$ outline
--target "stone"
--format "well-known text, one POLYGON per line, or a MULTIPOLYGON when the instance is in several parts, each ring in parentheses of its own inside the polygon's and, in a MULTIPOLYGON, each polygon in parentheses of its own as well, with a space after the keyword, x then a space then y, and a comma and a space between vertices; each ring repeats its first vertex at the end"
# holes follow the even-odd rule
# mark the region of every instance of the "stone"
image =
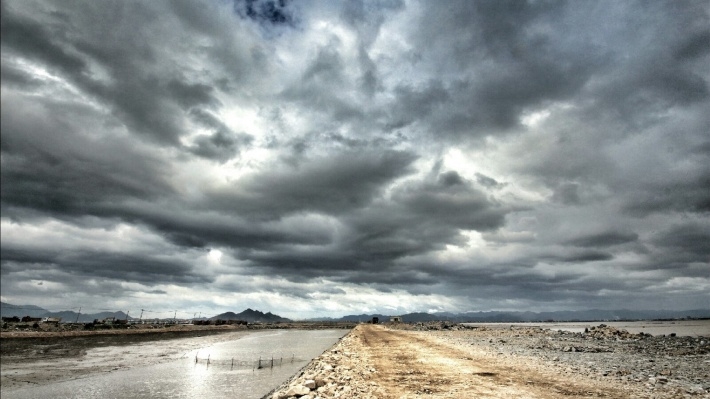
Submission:
POLYGON ((316 388, 316 382, 312 379, 308 379, 304 381, 303 386, 304 386, 310 390, 312 390, 316 388))
POLYGON ((286 391, 286 397, 291 396, 300 397, 306 395, 310 393, 310 389, 302 385, 295 385, 291 387, 286 391))

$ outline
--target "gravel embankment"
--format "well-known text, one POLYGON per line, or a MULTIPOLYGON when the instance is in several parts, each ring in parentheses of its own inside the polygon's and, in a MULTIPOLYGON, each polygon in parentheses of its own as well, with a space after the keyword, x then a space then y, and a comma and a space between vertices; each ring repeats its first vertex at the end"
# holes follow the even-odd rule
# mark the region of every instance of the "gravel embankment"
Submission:
POLYGON ((315 359, 294 377, 273 392, 265 396, 264 399, 300 398, 304 399, 327 398, 356 398, 369 399, 382 398, 383 390, 371 379, 377 371, 369 363, 365 353, 359 350, 359 341, 361 337, 361 333, 356 327, 331 348, 315 359))
MULTIPOLYGON (((416 325, 401 325, 394 328, 413 330, 414 336, 424 336, 439 343, 463 352, 470 351, 482 352, 506 367, 524 364, 528 367, 534 367, 542 373, 554 374, 571 381, 583 378, 604 387, 617 387, 631 397, 658 398, 710 398, 710 338, 704 337, 651 336, 647 334, 633 334, 602 324, 583 333, 576 333, 525 327, 497 328, 469 328, 443 323, 428 323, 416 325)), ((332 348, 314 360, 300 373, 266 398, 272 399, 299 398, 305 399, 328 398, 386 398, 383 381, 378 380, 378 372, 368 358, 368 351, 362 351, 362 333, 357 327, 332 348)))

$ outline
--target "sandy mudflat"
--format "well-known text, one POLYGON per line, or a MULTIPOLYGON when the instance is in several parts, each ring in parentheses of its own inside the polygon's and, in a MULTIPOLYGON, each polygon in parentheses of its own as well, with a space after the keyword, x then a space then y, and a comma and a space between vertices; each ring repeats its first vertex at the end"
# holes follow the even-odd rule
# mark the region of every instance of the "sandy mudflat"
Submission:
POLYGON ((80 378, 93 374, 107 372, 143 365, 157 364, 173 358, 207 343, 220 342, 233 339, 237 336, 245 334, 245 329, 238 330, 230 327, 225 327, 199 328, 201 329, 112 330, 96 332, 80 331, 3 333, 0 339, 0 385, 4 391, 28 385, 46 385, 54 382, 80 378))
POLYGON ((498 328, 463 329, 459 326, 447 326, 413 331, 411 326, 387 327, 361 324, 329 351, 313 361, 305 370, 268 397, 279 399, 300 396, 306 398, 526 398, 710 398, 710 347, 707 337, 654 337, 629 333, 612 327, 598 327, 587 333, 562 332, 525 327, 504 329, 498 328))

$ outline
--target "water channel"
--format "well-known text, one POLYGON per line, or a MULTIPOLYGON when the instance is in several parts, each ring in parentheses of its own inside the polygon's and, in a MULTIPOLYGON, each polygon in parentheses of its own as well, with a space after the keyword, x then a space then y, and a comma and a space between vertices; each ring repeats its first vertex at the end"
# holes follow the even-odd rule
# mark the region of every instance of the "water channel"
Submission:
MULTIPOLYGON (((2 391, 3 399, 24 398, 184 398, 207 397, 260 398, 279 385, 344 336, 349 330, 268 330, 243 333, 228 341, 181 347, 180 351, 187 349, 184 353, 173 353, 161 363, 140 365, 101 373, 90 373, 82 378, 2 391)), ((125 357, 127 352, 145 356, 160 350, 163 345, 186 345, 175 340, 172 344, 168 341, 138 345, 106 347, 89 350, 82 361, 96 363, 98 369, 105 360, 120 355, 124 356, 125 362, 131 362, 131 356, 125 357)), ((30 367, 42 367, 38 364, 30 367)))

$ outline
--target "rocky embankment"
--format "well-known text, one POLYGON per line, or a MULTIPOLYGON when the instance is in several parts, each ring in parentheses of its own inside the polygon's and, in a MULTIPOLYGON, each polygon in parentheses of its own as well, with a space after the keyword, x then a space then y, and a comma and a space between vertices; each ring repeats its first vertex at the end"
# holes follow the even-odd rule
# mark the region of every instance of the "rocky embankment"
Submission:
POLYGON ((378 371, 368 363, 367 354, 360 350, 361 333, 356 327, 335 345, 315 359, 298 374, 264 399, 274 399, 297 398, 305 399, 330 398, 356 398, 369 399, 382 398, 383 391, 372 378, 378 371))
MULTIPOLYGON (((413 330, 414 337, 423 335, 441 344, 462 351, 474 351, 485 354, 503 366, 515 369, 516 364, 535 368, 541 373, 553 374, 572 381, 582 377, 600 386, 615 387, 633 397, 656 398, 710 398, 710 341, 708 337, 651 336, 647 334, 633 334, 603 324, 579 333, 524 327, 498 328, 470 328, 444 323, 428 323, 416 325, 401 325, 395 328, 413 330)), ((378 379, 378 371, 368 357, 367 351, 363 351, 362 340, 367 339, 357 327, 332 348, 314 360, 300 373, 267 397, 275 399, 296 398, 310 399, 345 398, 386 398, 382 384, 389 383, 378 379)))

